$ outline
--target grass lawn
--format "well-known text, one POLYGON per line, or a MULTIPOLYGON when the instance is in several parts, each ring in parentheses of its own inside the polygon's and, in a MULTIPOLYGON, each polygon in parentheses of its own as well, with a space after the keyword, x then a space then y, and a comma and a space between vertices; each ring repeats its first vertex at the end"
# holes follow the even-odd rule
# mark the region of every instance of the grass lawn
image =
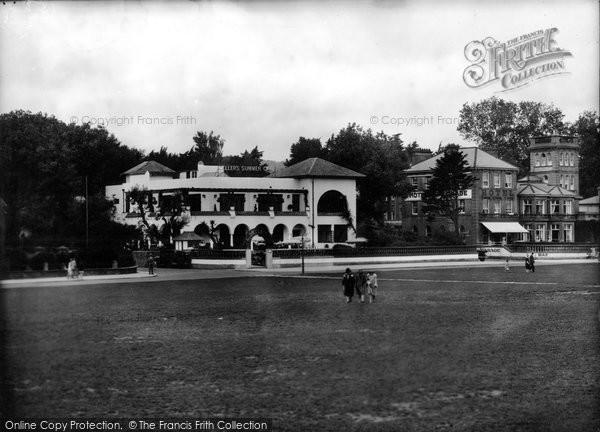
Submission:
POLYGON ((526 274, 519 266, 506 273, 502 268, 467 268, 379 271, 380 295, 375 304, 345 303, 338 274, 308 277, 262 276, 229 279, 137 282, 126 284, 0 289, 0 375, 7 414, 19 417, 272 417, 276 431, 600 431, 599 268, 597 264, 538 266, 535 274, 526 274))

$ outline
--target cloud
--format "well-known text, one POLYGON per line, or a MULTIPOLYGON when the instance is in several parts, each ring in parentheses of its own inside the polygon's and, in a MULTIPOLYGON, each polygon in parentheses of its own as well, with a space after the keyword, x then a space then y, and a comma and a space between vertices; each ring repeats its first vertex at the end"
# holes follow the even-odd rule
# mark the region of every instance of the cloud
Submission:
POLYGON ((226 139, 225 153, 235 154, 257 146, 271 159, 286 159, 291 144, 300 136, 327 138, 351 121, 389 133, 401 133, 405 141, 417 140, 423 147, 437 147, 439 141, 461 141, 452 122, 409 126, 370 124, 370 116, 456 118, 463 103, 491 97, 496 89, 469 89, 461 79, 467 63, 462 53, 467 42, 491 36, 503 41, 541 28, 559 27, 558 42, 575 53, 567 62, 570 75, 540 81, 519 91, 499 95, 511 100, 536 100, 557 105, 572 120, 585 109, 598 109, 598 42, 597 3, 584 1, 570 3, 537 1, 492 3, 458 2, 451 5, 443 2, 263 2, 241 3, 217 2, 116 2, 20 3, 1 7, 0 48, 0 111, 23 109, 48 112, 67 122, 71 116, 134 117, 133 124, 108 128, 125 144, 150 151, 165 146, 174 153, 189 150, 195 130, 212 130, 226 139), (170 118, 171 124, 146 124, 145 118, 170 118))

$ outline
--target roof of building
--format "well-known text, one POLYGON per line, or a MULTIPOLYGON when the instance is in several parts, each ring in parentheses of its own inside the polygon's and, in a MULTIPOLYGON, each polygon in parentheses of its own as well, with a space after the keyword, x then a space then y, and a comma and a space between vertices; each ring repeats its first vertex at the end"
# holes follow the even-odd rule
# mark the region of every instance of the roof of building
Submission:
POLYGON ((520 183, 540 183, 542 182, 542 178, 538 176, 530 174, 517 180, 520 183))
POLYGON ((530 184, 519 185, 518 195, 525 196, 536 196, 559 197, 569 197, 576 198, 578 195, 574 192, 560 187, 555 185, 549 185, 545 183, 528 183, 530 184))
POLYGON ((598 195, 596 195, 589 198, 584 199, 580 201, 579 202, 580 205, 600 205, 600 196, 598 195))
POLYGON ((143 175, 147 172, 149 172, 151 176, 172 176, 178 174, 175 171, 155 161, 145 161, 122 173, 122 175, 143 175))
MULTIPOLYGON (((466 160, 470 168, 480 169, 484 168, 493 169, 501 169, 518 170, 518 168, 482 150, 476 147, 461 147, 459 150, 466 155, 466 160)), ((406 170, 407 174, 432 170, 436 165, 437 160, 441 158, 444 153, 441 153, 417 164, 406 170)))
POLYGON ((308 178, 312 177, 329 178, 361 178, 366 176, 364 175, 349 169, 340 166, 325 160, 316 157, 314 158, 310 158, 289 167, 279 170, 277 173, 271 174, 271 177, 288 178, 308 178))

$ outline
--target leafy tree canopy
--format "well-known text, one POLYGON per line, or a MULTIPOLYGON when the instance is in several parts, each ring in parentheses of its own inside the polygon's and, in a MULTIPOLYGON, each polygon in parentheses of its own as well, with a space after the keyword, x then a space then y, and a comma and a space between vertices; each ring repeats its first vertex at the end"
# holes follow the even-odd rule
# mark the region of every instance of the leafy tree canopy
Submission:
POLYGON ((326 159, 341 166, 345 167, 366 175, 366 177, 358 181, 358 197, 357 208, 359 220, 372 217, 380 223, 383 223, 383 215, 386 209, 386 198, 390 196, 406 196, 410 189, 403 172, 408 166, 407 156, 404 150, 402 142, 398 136, 392 137, 380 132, 375 134, 369 129, 365 130, 354 122, 328 139, 326 146, 326 159))
POLYGON ((529 138, 554 133, 567 133, 567 126, 563 121, 564 116, 561 110, 551 105, 538 102, 524 101, 517 103, 494 97, 475 103, 465 103, 460 111, 460 121, 457 129, 465 139, 472 141, 478 144, 481 149, 495 152, 501 158, 519 167, 521 175, 527 174, 529 167, 529 138))
POLYGON ((67 124, 50 115, 19 110, 0 115, 0 146, 2 153, 0 160, 0 196, 6 201, 6 240, 9 245, 22 244, 25 238, 37 239, 38 244, 81 239, 81 234, 85 232, 85 200, 87 179, 88 209, 106 209, 102 211, 89 211, 90 237, 103 237, 102 232, 93 232, 94 227, 107 226, 110 220, 110 206, 105 207, 104 188, 107 184, 114 184, 120 182, 120 174, 138 163, 143 156, 142 152, 124 146, 111 134, 101 127, 93 128, 88 124, 81 125, 67 124))
POLYGON ((310 158, 317 157, 325 159, 326 157, 326 151, 321 142, 320 138, 311 138, 299 137, 298 141, 291 146, 290 151, 290 158, 285 161, 284 165, 288 167, 310 158))
POLYGON ((584 111, 570 127, 570 133, 578 135, 580 139, 580 194, 585 198, 598 194, 598 186, 600 186, 600 120, 597 112, 593 111, 584 111))
MULTIPOLYGON (((190 151, 185 154, 187 158, 189 158, 197 164, 198 160, 202 162, 206 165, 216 165, 220 164, 223 157, 223 148, 226 141, 219 135, 214 134, 212 130, 209 134, 203 131, 198 131, 194 137, 192 138, 195 144, 190 151)), ((191 167, 187 169, 192 169, 195 167, 191 167)))

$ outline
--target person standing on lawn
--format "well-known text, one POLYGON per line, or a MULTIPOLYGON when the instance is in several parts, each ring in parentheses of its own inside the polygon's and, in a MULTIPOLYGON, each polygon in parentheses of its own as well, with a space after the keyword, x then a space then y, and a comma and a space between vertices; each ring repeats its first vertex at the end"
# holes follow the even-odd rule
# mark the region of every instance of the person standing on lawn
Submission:
POLYGON ((347 303, 351 303, 354 294, 355 284, 356 284, 355 277, 350 268, 347 268, 342 278, 343 293, 346 298, 347 303))
POLYGON ((76 261, 74 257, 72 257, 67 265, 67 278, 70 279, 74 279, 77 270, 77 266, 76 261))
POLYGON ((364 294, 367 289, 367 278, 365 274, 362 270, 359 270, 358 274, 356 278, 356 291, 361 303, 364 303, 364 294))
POLYGON ((149 255, 147 263, 148 267, 148 271, 150 275, 153 275, 154 273, 155 261, 153 255, 149 255))
POLYGON ((367 275, 367 291, 370 297, 370 303, 374 302, 377 294, 378 283, 377 278, 377 274, 374 272, 368 272, 367 275))
POLYGON ((529 266, 532 273, 535 272, 535 259, 533 253, 531 253, 529 257, 529 266))

